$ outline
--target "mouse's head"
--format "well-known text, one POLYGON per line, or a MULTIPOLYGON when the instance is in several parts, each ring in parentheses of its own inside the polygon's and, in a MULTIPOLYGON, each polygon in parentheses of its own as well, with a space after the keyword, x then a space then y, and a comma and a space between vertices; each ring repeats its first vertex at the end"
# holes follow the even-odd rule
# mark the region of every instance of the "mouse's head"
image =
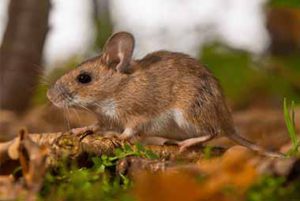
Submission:
POLYGON ((130 33, 122 32, 118 32, 109 38, 104 47, 102 54, 99 56, 88 60, 79 65, 77 68, 67 73, 57 80, 53 87, 48 90, 47 95, 50 101, 58 107, 96 107, 101 100, 111 97, 115 91, 119 89, 123 82, 131 71, 131 62, 134 45, 134 38, 130 33))

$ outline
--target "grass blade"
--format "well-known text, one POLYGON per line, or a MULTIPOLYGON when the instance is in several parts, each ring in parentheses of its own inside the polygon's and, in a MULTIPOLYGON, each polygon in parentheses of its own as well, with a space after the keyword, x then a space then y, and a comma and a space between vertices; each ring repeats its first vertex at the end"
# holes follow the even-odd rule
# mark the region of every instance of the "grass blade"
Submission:
POLYGON ((299 144, 299 140, 297 138, 295 126, 295 118, 294 105, 295 105, 294 101, 291 102, 291 106, 290 110, 289 110, 286 98, 284 98, 283 105, 284 115, 285 121, 288 131, 288 133, 292 143, 292 146, 291 150, 287 153, 294 155, 298 153, 299 144))

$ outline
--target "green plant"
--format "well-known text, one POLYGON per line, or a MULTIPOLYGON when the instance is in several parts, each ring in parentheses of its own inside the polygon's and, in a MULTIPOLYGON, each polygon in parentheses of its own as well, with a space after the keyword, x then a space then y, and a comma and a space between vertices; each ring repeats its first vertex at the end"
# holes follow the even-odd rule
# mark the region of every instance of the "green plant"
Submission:
POLYGON ((256 201, 269 200, 276 201, 280 198, 277 198, 279 193, 280 194, 283 192, 279 192, 280 187, 284 182, 284 178, 275 178, 268 176, 263 176, 259 181, 259 182, 250 188, 247 195, 247 201, 256 201))
POLYGON ((148 149, 145 149, 141 144, 137 143, 133 148, 127 144, 126 143, 122 149, 116 149, 115 152, 115 159, 120 159, 130 155, 135 156, 151 159, 157 159, 159 158, 155 153, 148 149))
POLYGON ((212 152, 213 146, 211 146, 207 145, 207 147, 206 145, 203 151, 204 157, 205 159, 209 159, 212 158, 212 152))
POLYGON ((136 156, 151 159, 158 159, 158 156, 150 150, 144 148, 141 144, 137 143, 133 148, 129 145, 127 144, 125 144, 123 148, 117 148, 115 151, 115 155, 113 156, 102 155, 101 157, 93 157, 92 160, 94 164, 102 170, 104 171, 107 167, 115 166, 117 161, 124 158, 128 156, 136 156))
POLYGON ((286 183, 286 179, 282 177, 277 177, 265 175, 265 176, 261 177, 258 182, 251 187, 250 188, 246 194, 246 200, 249 201, 295 201, 300 200, 300 194, 299 192, 300 182, 296 180, 296 181, 293 182, 288 184, 286 183))
POLYGON ((292 143, 292 146, 290 150, 288 151, 287 155, 292 156, 290 155, 295 155, 299 154, 299 150, 300 142, 298 138, 297 137, 295 126, 295 113, 294 109, 295 103, 294 101, 291 102, 290 109, 288 106, 286 98, 284 98, 283 105, 284 115, 285 121, 288 131, 288 133, 292 143))
POLYGON ((58 166, 55 171, 49 172, 46 175, 43 187, 40 193, 40 201, 49 200, 105 200, 109 201, 114 200, 131 201, 134 199, 128 190, 132 187, 132 183, 130 179, 124 175, 115 173, 115 167, 117 164, 118 160, 122 159, 128 156, 135 156, 153 159, 159 158, 152 151, 144 148, 141 144, 137 144, 133 147, 127 144, 123 147, 115 150, 115 154, 112 156, 103 155, 89 158, 92 163, 92 167, 78 167, 78 165, 74 164, 69 167, 66 161, 58 166))

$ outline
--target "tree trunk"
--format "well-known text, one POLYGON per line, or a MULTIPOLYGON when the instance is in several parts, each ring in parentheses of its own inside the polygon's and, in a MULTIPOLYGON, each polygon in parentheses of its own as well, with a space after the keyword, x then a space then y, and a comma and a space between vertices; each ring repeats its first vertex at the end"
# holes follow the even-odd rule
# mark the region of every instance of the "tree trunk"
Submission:
POLYGON ((48 29, 48 19, 50 7, 50 0, 11 0, 9 7, 9 19, 0 50, 0 108, 17 112, 23 112, 28 106, 38 80, 39 75, 42 71, 41 63, 43 47, 48 29))

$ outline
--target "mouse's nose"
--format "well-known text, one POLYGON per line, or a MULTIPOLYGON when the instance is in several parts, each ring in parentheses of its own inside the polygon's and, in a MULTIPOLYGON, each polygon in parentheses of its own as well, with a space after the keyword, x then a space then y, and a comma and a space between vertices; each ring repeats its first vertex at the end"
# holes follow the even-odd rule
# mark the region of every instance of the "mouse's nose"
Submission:
POLYGON ((63 107, 63 102, 59 93, 59 92, 56 91, 54 87, 50 87, 52 88, 48 89, 47 93, 47 97, 49 101, 57 107, 63 107))
POLYGON ((65 106, 70 104, 70 101, 72 98, 69 94, 65 87, 55 84, 55 85, 48 89, 47 93, 47 97, 49 100, 51 102, 56 106, 60 108, 65 107, 65 106))

